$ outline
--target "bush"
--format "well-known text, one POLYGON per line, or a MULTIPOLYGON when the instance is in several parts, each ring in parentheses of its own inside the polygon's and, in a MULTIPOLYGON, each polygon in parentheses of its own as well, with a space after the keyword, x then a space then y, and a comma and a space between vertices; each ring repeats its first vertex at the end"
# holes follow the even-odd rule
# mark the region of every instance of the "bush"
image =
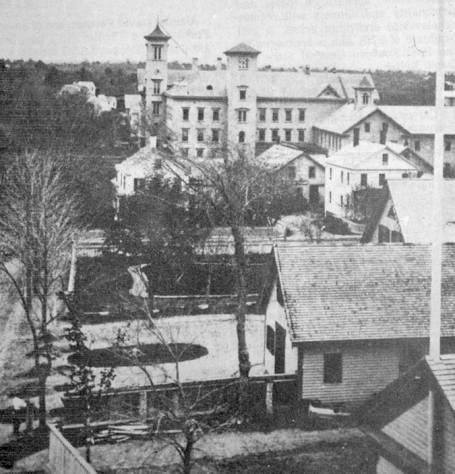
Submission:
POLYGON ((344 235, 348 235, 352 234, 351 230, 349 229, 349 225, 341 219, 336 217, 331 214, 326 214, 324 221, 324 226, 326 231, 333 234, 344 235))

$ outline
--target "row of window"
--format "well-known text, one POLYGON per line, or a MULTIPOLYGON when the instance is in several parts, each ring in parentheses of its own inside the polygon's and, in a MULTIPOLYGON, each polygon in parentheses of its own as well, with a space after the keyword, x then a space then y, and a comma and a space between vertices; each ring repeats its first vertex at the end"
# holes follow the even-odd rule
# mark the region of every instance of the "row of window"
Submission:
MULTIPOLYGON (((271 129, 270 141, 278 142, 282 139, 287 142, 295 141, 296 137, 298 142, 305 142, 305 129, 299 129, 295 130, 291 129, 284 129, 282 135, 280 135, 280 129, 271 129), (295 136, 295 132, 297 132, 297 137, 295 136)), ((258 142, 264 142, 268 141, 267 138, 267 130, 264 128, 258 128, 258 142)))
MULTIPOLYGON (((296 175, 297 175, 296 171, 296 167, 293 165, 289 165, 286 169, 287 174, 287 178, 292 181, 296 179, 296 175)), ((316 167, 314 166, 309 166, 308 169, 308 179, 312 179, 316 178, 316 167)))
MULTIPOLYGON (((295 137, 295 130, 289 129, 284 129, 284 133, 283 137, 285 141, 292 142, 295 137)), ((207 140, 206 135, 206 130, 202 128, 198 128, 196 131, 196 137, 198 142, 203 142, 207 140)), ((211 129, 211 135, 209 140, 214 143, 218 143, 220 140, 220 129, 211 129)), ((271 129, 270 139, 275 142, 279 142, 281 138, 279 129, 271 129)), ((183 128, 181 131, 181 142, 188 142, 189 140, 190 128, 183 128)), ((267 135, 265 129, 260 128, 258 131, 258 142, 266 142, 267 135)), ((305 142, 305 129, 297 129, 297 141, 301 142, 305 142)), ((239 143, 245 143, 245 131, 239 131, 238 138, 239 143)))
MULTIPOLYGON (((242 108, 238 108, 237 112, 238 122, 246 122, 248 109, 242 108)), ((271 122, 280 122, 280 109, 276 108, 271 108, 271 122)), ((267 108, 258 108, 258 121, 263 122, 267 121, 267 108)), ((190 121, 190 107, 182 107, 182 121, 190 121)), ((285 109, 284 112, 286 122, 293 122, 294 109, 285 109)), ((197 107, 197 121, 203 121, 206 115, 204 107, 197 107)), ((212 121, 220 121, 220 108, 212 108, 212 121)), ((298 109, 298 122, 305 122, 306 109, 298 109)), ((159 93, 160 81, 154 81, 154 93, 159 93), (155 92, 156 89, 159 92, 155 92)), ((245 98, 246 90, 240 90, 241 97, 245 98)))
MULTIPOLYGON (((220 129, 211 129, 211 141, 214 143, 218 143, 220 140, 220 129)), ((205 135, 206 131, 205 129, 197 129, 196 132, 197 141, 202 142, 206 141, 206 139, 205 135)), ((184 128, 181 132, 181 141, 184 142, 188 142, 189 140, 189 135, 190 129, 186 128, 184 128)))
MULTIPOLYGON (((271 108, 271 122, 280 122, 280 116, 283 111, 278 108, 271 108)), ((294 114, 295 110, 291 108, 285 108, 284 111, 284 120, 287 122, 292 122, 294 118, 294 114)), ((263 122, 267 121, 267 108, 258 108, 258 121, 263 122)), ((306 117, 306 109, 302 108, 299 108, 297 117, 299 122, 304 122, 306 117)))
MULTIPOLYGON (((185 121, 189 121, 190 115, 190 107, 183 107, 182 110, 182 120, 185 121)), ((203 121, 205 117, 205 108, 203 107, 198 107, 197 110, 197 120, 199 121, 203 121)), ((212 108, 212 120, 215 121, 219 121, 220 119, 220 108, 216 107, 218 108, 212 108)))

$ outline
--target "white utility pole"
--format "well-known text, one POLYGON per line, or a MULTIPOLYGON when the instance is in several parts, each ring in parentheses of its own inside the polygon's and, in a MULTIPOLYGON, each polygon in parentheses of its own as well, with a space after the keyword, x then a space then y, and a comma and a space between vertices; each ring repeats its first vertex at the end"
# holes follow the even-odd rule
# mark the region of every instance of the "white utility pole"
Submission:
POLYGON ((430 327, 430 346, 429 351, 430 357, 436 360, 440 358, 441 314, 441 297, 442 251, 444 223, 443 218, 442 200, 444 189, 443 169, 444 151, 444 96, 445 74, 445 51, 444 32, 445 0, 438 0, 438 55, 436 77, 436 86, 435 97, 436 101, 435 120, 434 151, 433 201, 433 228, 431 274, 431 304, 430 327))

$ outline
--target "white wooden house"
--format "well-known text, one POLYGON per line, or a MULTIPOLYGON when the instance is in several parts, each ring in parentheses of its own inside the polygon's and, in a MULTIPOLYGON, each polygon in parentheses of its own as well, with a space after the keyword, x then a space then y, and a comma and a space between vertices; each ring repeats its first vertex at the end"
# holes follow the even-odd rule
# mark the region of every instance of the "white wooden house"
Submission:
POLYGON ((312 154, 305 152, 297 146, 289 144, 276 144, 257 156, 256 160, 262 165, 268 167, 276 172, 282 173, 289 181, 302 195, 312 205, 316 205, 323 202, 324 196, 325 174, 325 162, 326 156, 322 154, 312 154))
MULTIPOLYGON (((317 400, 327 404, 357 405, 385 387, 426 353, 428 346, 430 303, 430 248, 426 245, 391 245, 386 247, 378 245, 340 244, 312 244, 297 242, 279 242, 274 249, 276 276, 264 296, 266 318, 265 367, 269 373, 297 373, 300 399, 317 400)), ((442 334, 444 350, 448 351, 455 340, 455 295, 451 290, 444 293, 442 334)), ((455 283, 455 248, 449 247, 444 249, 443 288, 453 287, 455 283)))
POLYGON ((415 178, 421 175, 419 168, 404 156, 405 147, 392 143, 382 144, 365 141, 361 141, 357 146, 346 146, 327 158, 326 162, 325 185, 325 212, 340 218, 349 218, 349 211, 353 192, 361 189, 374 188, 382 188, 388 179, 402 179, 415 178))

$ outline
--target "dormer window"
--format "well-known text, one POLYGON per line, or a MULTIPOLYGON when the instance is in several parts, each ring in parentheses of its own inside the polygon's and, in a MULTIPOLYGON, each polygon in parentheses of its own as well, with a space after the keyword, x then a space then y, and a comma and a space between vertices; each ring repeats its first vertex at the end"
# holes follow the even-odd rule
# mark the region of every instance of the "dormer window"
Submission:
POLYGON ((247 70, 249 66, 249 58, 247 57, 240 57, 238 63, 239 66, 239 70, 247 70))
POLYGON ((369 94, 365 92, 366 93, 363 93, 362 97, 362 101, 364 105, 367 105, 369 102, 369 94))

